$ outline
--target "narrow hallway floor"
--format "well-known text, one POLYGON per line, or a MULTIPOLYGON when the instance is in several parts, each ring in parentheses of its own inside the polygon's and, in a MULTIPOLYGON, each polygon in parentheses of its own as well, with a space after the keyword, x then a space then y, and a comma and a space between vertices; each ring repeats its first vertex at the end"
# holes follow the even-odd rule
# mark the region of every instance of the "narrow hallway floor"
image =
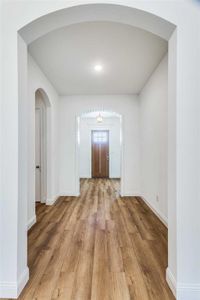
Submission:
POLYGON ((43 204, 37 205, 37 222, 29 232, 28 244, 28 263, 30 271, 30 279, 19 299, 38 300, 54 300, 59 299, 72 300, 126 300, 130 299, 139 300, 160 300, 175 299, 167 285, 165 278, 165 272, 167 265, 167 229, 139 197, 128 197, 120 198, 118 194, 119 186, 119 180, 103 179, 81 179, 81 197, 60 197, 54 206, 47 206, 43 204))

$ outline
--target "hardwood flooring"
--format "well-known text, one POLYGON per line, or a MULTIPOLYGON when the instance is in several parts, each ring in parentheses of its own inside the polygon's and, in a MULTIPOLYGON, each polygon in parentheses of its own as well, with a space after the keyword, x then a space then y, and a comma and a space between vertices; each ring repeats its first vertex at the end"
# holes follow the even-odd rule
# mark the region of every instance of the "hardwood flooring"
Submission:
POLYGON ((118 194, 119 186, 119 180, 97 179, 83 179, 81 183, 81 197, 60 197, 54 206, 37 205, 37 224, 29 231, 28 246, 28 263, 30 270, 30 280, 18 299, 37 300, 112 300, 170 300, 174 298, 165 281, 165 270, 167 266, 167 230, 164 226, 140 198, 128 197, 120 198, 118 194))

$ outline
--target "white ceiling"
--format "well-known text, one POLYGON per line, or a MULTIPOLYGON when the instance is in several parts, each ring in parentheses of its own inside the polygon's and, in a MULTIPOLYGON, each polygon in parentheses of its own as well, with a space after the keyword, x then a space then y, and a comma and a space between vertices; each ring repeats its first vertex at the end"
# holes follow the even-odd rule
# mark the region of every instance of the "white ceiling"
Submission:
POLYGON ((65 27, 52 32, 38 39, 29 45, 29 50, 31 54, 56 89, 60 95, 87 94, 136 94, 140 92, 145 83, 167 51, 167 42, 161 38, 143 30, 127 25, 111 22, 86 22, 65 27), (103 71, 98 73, 94 71, 94 65, 101 64, 103 67, 103 71))

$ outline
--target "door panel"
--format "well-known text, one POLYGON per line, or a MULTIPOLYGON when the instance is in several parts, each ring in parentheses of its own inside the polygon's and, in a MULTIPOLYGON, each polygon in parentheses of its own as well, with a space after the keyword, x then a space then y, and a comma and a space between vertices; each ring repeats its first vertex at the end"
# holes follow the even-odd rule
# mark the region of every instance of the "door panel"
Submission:
POLYGON ((41 110, 37 108, 35 111, 35 165, 35 201, 40 202, 41 202, 41 168, 40 170, 41 164, 41 110))
POLYGON ((92 177, 95 178, 108 178, 109 176, 109 131, 97 130, 93 130, 92 133, 91 137, 92 141, 92 177))

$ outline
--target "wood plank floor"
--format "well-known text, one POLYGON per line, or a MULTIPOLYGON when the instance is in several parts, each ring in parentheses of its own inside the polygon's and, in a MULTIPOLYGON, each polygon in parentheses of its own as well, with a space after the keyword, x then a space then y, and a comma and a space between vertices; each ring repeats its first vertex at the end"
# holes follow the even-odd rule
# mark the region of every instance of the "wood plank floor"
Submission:
POLYGON ((120 198, 118 194, 119 186, 119 180, 97 179, 83 179, 81 183, 81 197, 60 197, 54 206, 37 205, 37 224, 29 231, 28 246, 28 263, 30 270, 30 279, 19 299, 38 300, 60 299, 71 300, 126 300, 130 299, 139 300, 165 300, 174 298, 165 281, 165 270, 167 266, 167 230, 159 220, 139 198, 130 197, 120 198))

